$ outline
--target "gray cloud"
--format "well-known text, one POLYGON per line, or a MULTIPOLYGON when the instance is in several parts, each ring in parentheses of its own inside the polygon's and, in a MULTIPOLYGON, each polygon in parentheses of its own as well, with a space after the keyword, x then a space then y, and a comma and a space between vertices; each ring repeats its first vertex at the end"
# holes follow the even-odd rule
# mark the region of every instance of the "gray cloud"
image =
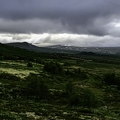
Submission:
POLYGON ((87 35, 71 34, 63 33, 65 34, 51 34, 46 33, 42 34, 0 34, 0 42, 4 43, 17 42, 25 42, 25 41, 33 44, 39 46, 54 45, 58 44, 63 45, 68 45, 84 47, 97 46, 104 47, 102 46, 106 47, 110 47, 119 46, 120 44, 120 42, 119 37, 105 36, 101 36, 87 35))
POLYGON ((65 32, 69 32, 69 30, 65 26, 61 24, 57 21, 53 20, 55 21, 44 19, 33 19, 23 20, 11 21, 13 20, 0 19, 0 32, 3 33, 1 32, 12 33, 42 33, 46 32, 49 33, 54 32, 52 33, 65 32))
POLYGON ((115 19, 119 19, 120 13, 120 1, 118 0, 0 0, 0 19, 1 17, 0 26, 0 32, 21 33, 37 33, 50 32, 55 33, 68 32, 82 34, 90 34, 100 36, 102 36, 110 34, 109 29, 106 25, 115 19))
POLYGON ((0 0, 0 42, 6 43, 7 42, 15 42, 19 41, 22 42, 24 41, 39 45, 44 44, 42 45, 61 44, 67 44, 81 46, 119 46, 120 42, 119 43, 120 35, 120 0, 0 0))

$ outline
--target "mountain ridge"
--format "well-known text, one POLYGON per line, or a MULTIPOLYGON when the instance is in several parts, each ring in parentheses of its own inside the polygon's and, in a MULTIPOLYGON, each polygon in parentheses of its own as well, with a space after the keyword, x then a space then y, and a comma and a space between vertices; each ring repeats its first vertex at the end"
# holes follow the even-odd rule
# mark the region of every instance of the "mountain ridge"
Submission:
POLYGON ((104 54, 120 54, 120 47, 81 47, 73 46, 55 45, 43 47, 36 46, 30 43, 24 42, 16 42, 14 43, 7 43, 7 45, 8 45, 21 48, 24 49, 26 49, 30 51, 39 52, 58 53, 72 53, 87 52, 101 53, 104 54))
POLYGON ((71 53, 67 50, 64 50, 64 51, 60 49, 54 49, 50 47, 39 47, 29 43, 25 42, 17 42, 13 43, 7 43, 6 45, 17 47, 31 51, 37 52, 41 52, 45 53, 43 52, 48 53, 71 53))

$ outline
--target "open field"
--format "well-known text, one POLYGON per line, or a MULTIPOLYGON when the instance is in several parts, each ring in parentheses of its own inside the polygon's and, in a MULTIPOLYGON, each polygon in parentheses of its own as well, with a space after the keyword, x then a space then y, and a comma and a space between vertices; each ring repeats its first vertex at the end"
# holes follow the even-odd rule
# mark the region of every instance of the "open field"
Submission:
MULTIPOLYGON (((35 120, 33 119, 42 120, 46 119, 51 120, 84 120, 82 119, 89 120, 120 120, 120 88, 119 84, 109 84, 104 80, 105 74, 111 73, 110 74, 114 74, 119 82, 120 79, 120 64, 116 63, 115 64, 115 60, 119 62, 120 58, 114 59, 111 55, 111 59, 109 56, 109 60, 112 63, 107 63, 107 61, 99 62, 99 57, 91 56, 87 56, 89 57, 84 56, 72 55, 65 57, 63 57, 67 55, 58 54, 53 59, 52 54, 47 57, 42 57, 42 62, 38 63, 37 61, 13 60, 1 60, 0 63, 0 111, 1 109, 0 115, 0 119, 13 120, 35 120)), ((107 60, 107 57, 104 58, 107 60)))

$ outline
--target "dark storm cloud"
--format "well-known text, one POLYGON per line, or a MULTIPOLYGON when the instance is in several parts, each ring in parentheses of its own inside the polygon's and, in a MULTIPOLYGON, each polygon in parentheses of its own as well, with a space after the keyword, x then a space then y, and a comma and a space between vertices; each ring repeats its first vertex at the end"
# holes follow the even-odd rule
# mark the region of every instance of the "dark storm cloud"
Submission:
POLYGON ((15 33, 13 32, 22 33, 29 33, 33 32, 34 33, 51 32, 55 33, 56 32, 71 32, 81 34, 91 34, 99 36, 103 36, 109 34, 109 27, 106 25, 109 23, 113 20, 115 19, 119 19, 120 13, 120 0, 0 0, 0 17, 1 21, 0 26, 0 32, 8 32, 15 33), (7 27, 5 21, 3 20, 7 20, 7 27), (32 22, 29 24, 30 19, 32 22), (45 21, 44 23, 43 25, 43 21, 45 21))

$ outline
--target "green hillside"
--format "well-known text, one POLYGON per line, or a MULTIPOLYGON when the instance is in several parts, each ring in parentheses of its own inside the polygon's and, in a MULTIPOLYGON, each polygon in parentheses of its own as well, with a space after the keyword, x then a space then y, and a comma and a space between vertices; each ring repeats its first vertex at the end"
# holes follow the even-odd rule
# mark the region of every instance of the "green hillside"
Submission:
POLYGON ((14 47, 0 44, 0 96, 0 120, 62 120, 120 120, 120 57, 112 55, 102 55, 89 52, 84 52, 77 54, 50 53, 38 53, 19 48, 14 47))

